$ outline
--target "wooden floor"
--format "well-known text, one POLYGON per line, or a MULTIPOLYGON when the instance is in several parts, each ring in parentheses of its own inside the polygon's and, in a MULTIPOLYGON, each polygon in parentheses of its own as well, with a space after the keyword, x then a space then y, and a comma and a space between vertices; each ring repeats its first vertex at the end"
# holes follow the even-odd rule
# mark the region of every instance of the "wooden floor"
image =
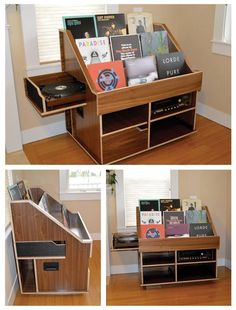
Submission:
POLYGON ((143 288, 139 286, 139 279, 137 273, 129 274, 115 275, 111 276, 107 289, 107 305, 163 305, 167 306, 188 305, 188 306, 207 305, 231 305, 231 274, 230 270, 224 267, 218 267, 218 275, 220 279, 216 281, 208 282, 182 284, 148 288, 143 288))
MULTIPOLYGON (((120 161, 119 164, 231 164, 231 131, 227 128, 209 120, 201 116, 197 116, 197 133, 182 139, 129 158, 125 160, 120 161)), ((39 141, 24 145, 24 151, 31 164, 94 164, 93 160, 88 156, 84 150, 80 148, 78 144, 67 134, 63 134, 55 137, 39 141)))
POLYGON ((100 262, 100 241, 93 241, 92 257, 90 263, 90 285, 88 293, 73 295, 23 295, 18 293, 15 300, 14 305, 25 305, 23 306, 35 305, 42 306, 47 305, 51 305, 55 306, 56 305, 60 306, 71 305, 73 306, 78 305, 100 305, 100 291, 101 293, 100 284, 100 269, 101 271, 100 262))

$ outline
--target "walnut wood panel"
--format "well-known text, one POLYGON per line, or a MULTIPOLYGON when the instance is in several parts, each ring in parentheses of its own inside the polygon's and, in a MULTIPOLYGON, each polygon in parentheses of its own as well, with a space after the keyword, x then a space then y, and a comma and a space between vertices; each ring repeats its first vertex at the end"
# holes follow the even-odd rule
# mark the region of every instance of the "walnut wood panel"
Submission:
POLYGON ((205 249, 214 248, 219 249, 220 244, 220 240, 219 236, 207 236, 205 237, 200 237, 178 238, 169 238, 154 240, 143 239, 139 239, 139 251, 142 252, 152 252, 163 251, 182 250, 186 250, 205 249))
POLYGON ((59 271, 43 271, 43 262, 48 261, 56 261, 54 260, 37 260, 37 274, 39 290, 43 292, 50 291, 86 291, 88 283, 88 269, 90 250, 90 244, 80 242, 44 214, 35 208, 28 202, 16 203, 12 202, 11 206, 14 230, 15 241, 41 241, 46 240, 65 241, 66 245, 66 258, 62 260, 59 260, 59 271))
POLYGON ((89 91, 86 91, 86 97, 87 105, 83 108, 82 114, 78 113, 76 108, 72 110, 72 136, 97 160, 95 161, 102 162, 101 154, 100 125, 100 120, 96 113, 96 96, 89 91))
POLYGON ((30 196, 31 200, 32 200, 37 204, 38 204, 44 192, 41 188, 30 188, 30 194, 31 198, 30 196))
POLYGON ((148 135, 148 129, 141 131, 136 127, 134 128, 131 128, 126 130, 105 136, 102 138, 103 144, 103 157, 104 163, 108 163, 131 154, 137 152, 147 149, 148 135))
POLYGON ((88 267, 89 259, 90 244, 83 244, 82 248, 81 245, 77 240, 72 237, 68 236, 66 246, 66 259, 51 260, 49 259, 42 259, 36 260, 36 266, 38 282, 38 288, 40 292, 46 292, 50 291, 59 292, 67 291, 71 292, 76 291, 87 291, 88 281, 88 267), (59 270, 55 271, 45 271, 42 265, 46 262, 59 262, 59 270))
POLYGON ((201 90, 202 76, 202 72, 196 70, 196 72, 161 80, 159 80, 149 83, 134 86, 130 87, 126 87, 119 89, 107 92, 102 92, 97 94, 98 102, 98 114, 104 114, 113 112, 143 104, 149 102, 156 101, 192 92, 201 90))

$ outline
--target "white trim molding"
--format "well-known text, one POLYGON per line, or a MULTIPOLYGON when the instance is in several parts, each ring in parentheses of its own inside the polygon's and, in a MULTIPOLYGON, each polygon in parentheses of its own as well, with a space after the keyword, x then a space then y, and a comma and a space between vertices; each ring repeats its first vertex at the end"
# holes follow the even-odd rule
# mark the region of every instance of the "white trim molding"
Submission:
POLYGON ((212 43, 212 51, 213 53, 222 55, 227 56, 231 56, 231 43, 222 42, 222 41, 213 40, 211 41, 212 43))
POLYGON ((231 44, 230 40, 231 34, 231 8, 229 4, 218 4, 220 5, 215 5, 215 14, 214 29, 213 38, 211 42, 212 44, 212 53, 231 57, 231 44))
POLYGON ((225 258, 221 258, 217 259, 217 264, 218 268, 220 266, 224 266, 231 270, 231 260, 229 260, 225 258))
POLYGON ((197 102, 196 106, 196 110, 198 114, 203 116, 215 122, 228 128, 231 128, 231 115, 225 113, 217 110, 200 102, 197 102))
POLYGON ((56 122, 50 124, 32 128, 31 129, 23 130, 22 133, 22 138, 23 144, 25 144, 33 142, 44 139, 61 134, 66 133, 65 121, 63 119, 62 121, 56 122))
POLYGON ((139 271, 138 264, 131 264, 129 265, 112 265, 111 268, 111 274, 118 274, 133 273, 137 273, 139 271))

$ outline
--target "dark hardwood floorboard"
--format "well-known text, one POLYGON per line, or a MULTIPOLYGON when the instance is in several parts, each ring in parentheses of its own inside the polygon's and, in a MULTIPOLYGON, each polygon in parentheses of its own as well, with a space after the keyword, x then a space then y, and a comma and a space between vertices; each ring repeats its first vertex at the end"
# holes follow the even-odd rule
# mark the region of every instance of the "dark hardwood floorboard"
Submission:
POLYGON ((218 267, 218 274, 219 280, 209 282, 193 283, 180 284, 176 285, 157 286, 145 288, 139 286, 139 275, 136 273, 131 274, 113 275, 111 276, 107 286, 107 305, 153 305, 171 306, 184 305, 188 306, 207 305, 212 305, 216 306, 223 305, 231 305, 231 274, 230 270, 224 267, 218 267))
MULTIPOLYGON (((231 130, 201 116, 197 116, 197 133, 192 135, 154 149, 137 155, 120 161, 117 164, 196 164, 231 164, 231 130)), ((24 151, 31 164, 94 164, 94 162, 82 148, 73 140, 69 134, 65 134, 42 140, 24 145, 24 151)))

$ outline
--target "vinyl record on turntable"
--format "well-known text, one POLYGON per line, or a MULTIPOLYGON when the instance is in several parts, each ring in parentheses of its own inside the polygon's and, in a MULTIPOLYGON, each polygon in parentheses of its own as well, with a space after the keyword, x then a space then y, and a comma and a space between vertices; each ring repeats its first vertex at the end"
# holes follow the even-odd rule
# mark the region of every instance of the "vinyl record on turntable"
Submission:
POLYGON ((82 85, 84 85, 80 82, 68 82, 62 83, 64 82, 60 83, 56 83, 43 86, 41 90, 43 95, 50 98, 63 98, 77 93, 82 91, 83 89, 82 85))

